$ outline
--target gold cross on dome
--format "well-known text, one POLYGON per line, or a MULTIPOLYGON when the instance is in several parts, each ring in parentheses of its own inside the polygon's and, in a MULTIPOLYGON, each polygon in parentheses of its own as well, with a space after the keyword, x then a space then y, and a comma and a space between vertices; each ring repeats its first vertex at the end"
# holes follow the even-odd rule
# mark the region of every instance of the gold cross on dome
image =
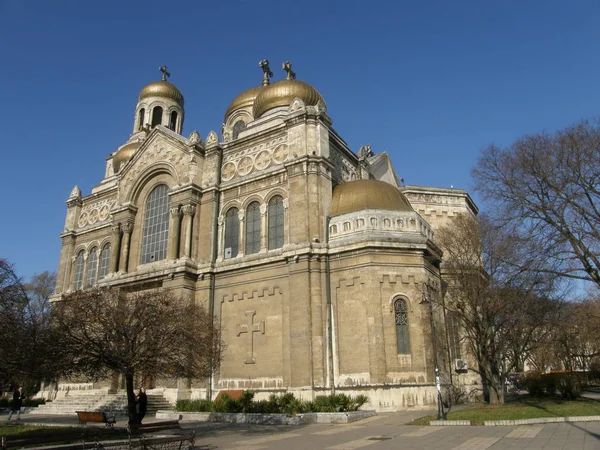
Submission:
POLYGON ((167 66, 165 65, 161 66, 160 66, 158 70, 161 72, 162 72, 162 81, 166 81, 167 77, 170 77, 171 75, 167 70, 167 66))
POLYGON ((274 76, 269 66, 269 60, 265 59, 259 62, 259 66, 263 71, 263 80, 262 85, 265 86, 270 84, 270 82, 269 78, 274 76))
POLYGON ((289 61, 287 61, 282 64, 282 69, 287 72, 286 80, 287 79, 296 79, 296 75, 294 71, 292 69, 292 63, 289 61))

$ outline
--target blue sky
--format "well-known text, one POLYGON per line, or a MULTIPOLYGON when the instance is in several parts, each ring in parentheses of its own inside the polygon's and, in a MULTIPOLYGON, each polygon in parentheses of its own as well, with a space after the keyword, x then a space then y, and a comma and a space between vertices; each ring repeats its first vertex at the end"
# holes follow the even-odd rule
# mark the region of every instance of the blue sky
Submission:
POLYGON ((158 65, 168 65, 172 81, 185 95, 185 135, 196 129, 204 138, 210 130, 219 130, 228 103, 242 90, 261 83, 260 59, 269 58, 276 80, 283 78, 280 63, 290 59, 299 79, 315 86, 326 100, 334 127, 355 151, 368 142, 376 153, 388 151, 399 175, 409 184, 470 188, 470 171, 481 148, 491 143, 506 145, 525 133, 557 129, 598 114, 600 102, 600 2, 590 0, 552 1, 425 1, 319 1, 265 2, 241 0, 218 1, 163 1, 0 0, 0 186, 3 204, 0 225, 0 257, 8 258, 24 278, 45 270, 56 271, 66 208, 64 203, 74 185, 79 185, 85 196, 102 178, 105 160, 131 133, 137 95, 144 84, 159 78, 158 65))

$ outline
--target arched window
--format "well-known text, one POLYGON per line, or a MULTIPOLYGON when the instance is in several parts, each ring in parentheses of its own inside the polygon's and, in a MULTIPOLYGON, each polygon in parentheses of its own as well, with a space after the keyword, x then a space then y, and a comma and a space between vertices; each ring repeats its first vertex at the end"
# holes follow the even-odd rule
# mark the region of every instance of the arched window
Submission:
POLYGON ((225 229, 225 253, 224 255, 225 259, 236 257, 238 253, 239 239, 239 223, 238 208, 231 208, 226 212, 225 229))
POLYGON ((395 320, 397 339, 397 349, 399 354, 410 354, 409 324, 408 323, 408 310, 406 301, 399 299, 394 302, 395 320))
POLYGON ((233 139, 237 139, 241 131, 245 130, 246 126, 245 122, 243 120, 239 120, 234 124, 232 132, 232 137, 233 139))
POLYGON ((97 249, 95 246, 90 252, 88 256, 87 262, 86 287, 90 287, 93 286, 96 280, 96 273, 98 260, 97 249))
POLYGON ((83 250, 78 253, 75 262, 75 267, 73 287, 76 291, 83 287, 83 281, 84 259, 84 254, 83 250))
POLYGON ((268 207, 268 248, 271 249, 281 248, 284 243, 284 215, 283 200, 281 196, 274 196, 270 201, 268 207))
POLYGON ((145 113, 145 109, 143 108, 141 108, 139 112, 138 119, 138 131, 140 131, 143 129, 144 125, 145 113))
POLYGON ((174 131, 176 130, 176 126, 178 115, 176 111, 172 111, 170 116, 169 127, 170 129, 174 131))
POLYGON ((258 253, 261 246, 261 221, 260 206, 258 202, 253 202, 248 206, 246 214, 246 232, 245 253, 248 254, 258 253))
POLYGON ((151 126, 153 128, 158 125, 162 124, 163 107, 158 106, 153 109, 152 113, 152 117, 151 126))
POLYGON ((170 199, 168 195, 168 187, 161 184, 152 190, 146 202, 145 215, 143 229, 141 260, 142 264, 161 260, 166 258, 167 253, 170 199))
POLYGON ((110 258, 110 251, 111 247, 110 244, 106 244, 103 248, 101 253, 100 260, 100 266, 99 270, 98 279, 102 279, 108 274, 110 258))

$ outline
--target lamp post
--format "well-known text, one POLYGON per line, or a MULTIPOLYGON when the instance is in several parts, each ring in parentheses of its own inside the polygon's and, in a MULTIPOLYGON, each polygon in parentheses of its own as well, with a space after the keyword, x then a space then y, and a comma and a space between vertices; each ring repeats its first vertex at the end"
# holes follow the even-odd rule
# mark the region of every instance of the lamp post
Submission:
POLYGON ((435 381, 437 392, 437 407, 438 411, 437 420, 446 420, 446 415, 443 408, 440 377, 438 365, 437 350, 437 341, 435 333, 435 322, 433 312, 433 305, 430 299, 430 288, 428 284, 424 283, 423 286, 423 297, 421 303, 428 303, 430 311, 431 331, 433 359, 435 374, 435 381))

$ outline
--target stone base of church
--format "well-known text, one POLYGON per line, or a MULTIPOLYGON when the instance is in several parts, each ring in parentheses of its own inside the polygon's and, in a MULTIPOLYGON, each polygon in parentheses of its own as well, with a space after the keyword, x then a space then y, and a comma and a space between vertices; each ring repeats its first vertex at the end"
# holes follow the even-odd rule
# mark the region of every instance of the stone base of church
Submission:
MULTIPOLYGON (((435 409, 437 405, 437 391, 434 385, 413 385, 411 386, 377 386, 345 388, 336 388, 334 393, 351 396, 366 395, 370 400, 361 408, 365 410, 374 410, 378 412, 388 412, 423 409, 435 409)), ((332 392, 328 389, 291 389, 261 390, 255 390, 255 400, 267 400, 271 394, 280 395, 286 393, 292 393, 298 399, 305 401, 313 400, 318 396, 328 395, 332 392)), ((191 389, 186 393, 167 390, 163 396, 173 403, 177 399, 188 398, 193 400, 206 399, 207 394, 206 389, 191 389)), ((219 391, 215 390, 212 394, 212 399, 216 398, 219 391)))

